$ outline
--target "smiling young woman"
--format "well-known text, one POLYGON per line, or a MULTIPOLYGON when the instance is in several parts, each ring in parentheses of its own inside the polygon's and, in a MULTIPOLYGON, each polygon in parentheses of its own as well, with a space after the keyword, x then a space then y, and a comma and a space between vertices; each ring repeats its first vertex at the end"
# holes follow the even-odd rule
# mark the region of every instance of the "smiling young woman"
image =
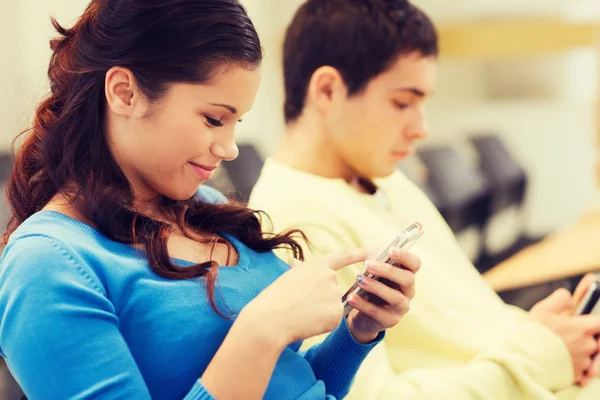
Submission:
MULTIPOLYGON (((82 17, 69 30, 53 22, 61 36, 51 42, 53 53, 49 68, 51 94, 38 108, 34 124, 15 156, 15 164, 8 185, 8 198, 13 215, 4 238, 6 245, 0 264, 0 351, 29 400, 79 398, 184 399, 328 399, 344 396, 363 358, 383 338, 383 331, 403 317, 412 294, 412 280, 404 277, 394 279, 399 284, 383 320, 368 326, 353 323, 371 317, 357 309, 345 320, 333 271, 366 258, 362 250, 296 263, 301 266, 291 269, 271 252, 275 247, 289 247, 301 261, 303 252, 290 235, 262 235, 260 215, 202 185, 222 162, 236 158, 238 151, 234 137, 235 125, 251 107, 260 82, 261 46, 254 27, 237 0, 92 0, 82 17), (303 353, 298 351, 303 339, 333 330, 330 340, 303 353)), ((390 274, 389 266, 380 265, 382 274, 390 274)), ((407 264, 416 271, 418 259, 407 264)))

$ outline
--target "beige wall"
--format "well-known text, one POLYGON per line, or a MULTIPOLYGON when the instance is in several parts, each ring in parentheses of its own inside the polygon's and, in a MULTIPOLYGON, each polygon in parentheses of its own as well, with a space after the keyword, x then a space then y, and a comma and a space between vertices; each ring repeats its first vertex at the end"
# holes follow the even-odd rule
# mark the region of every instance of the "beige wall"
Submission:
POLYGON ((0 150, 8 149, 14 135, 29 125, 36 105, 48 93, 46 71, 50 55, 49 42, 54 34, 49 17, 54 16, 62 23, 69 25, 83 10, 85 6, 85 1, 77 0, 62 0, 58 1, 40 0, 23 0, 21 1, 0 1, 0 47, 2 51, 3 61, 0 65, 0 86, 3 90, 0 94, 0 111, 3 123, 0 129, 0 150))
POLYGON ((0 5, 0 47, 0 148, 6 148, 10 144, 11 138, 18 128, 15 118, 17 111, 17 107, 15 107, 15 101, 19 95, 19 86, 16 78, 20 62, 19 57, 18 46, 14 40, 16 36, 18 24, 14 16, 17 11, 17 2, 5 2, 0 5))
POLYGON ((277 17, 282 14, 287 15, 292 13, 282 13, 278 11, 286 1, 276 0, 242 0, 259 33, 264 51, 264 59, 262 67, 262 82, 252 111, 245 117, 243 122, 238 126, 237 135, 239 141, 249 141, 257 143, 264 154, 269 154, 275 149, 280 133, 283 129, 282 106, 283 91, 282 87, 280 53, 280 44, 282 33, 285 27, 286 21, 277 17))

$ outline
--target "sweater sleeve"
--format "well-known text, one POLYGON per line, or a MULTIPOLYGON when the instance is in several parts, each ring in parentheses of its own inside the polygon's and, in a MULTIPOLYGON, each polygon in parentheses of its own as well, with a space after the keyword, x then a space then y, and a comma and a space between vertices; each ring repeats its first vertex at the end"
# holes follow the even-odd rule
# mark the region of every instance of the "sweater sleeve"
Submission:
POLYGON ((433 400, 442 398, 468 400, 508 400, 526 398, 545 400, 556 400, 555 393, 545 385, 541 377, 539 364, 546 362, 554 365, 565 360, 552 357, 550 346, 555 338, 550 338, 533 323, 523 325, 520 331, 495 347, 482 352, 470 361, 460 366, 432 369, 415 369, 396 374, 392 369, 383 347, 375 349, 367 358, 357 374, 356 381, 347 399, 355 400, 381 400, 393 398, 400 398, 406 400, 433 400), (532 353, 545 353, 542 359, 535 359, 532 353))
POLYGON ((326 339, 320 344, 316 344, 306 352, 305 357, 311 365, 316 377, 324 382, 328 394, 333 396, 338 399, 344 398, 349 391, 357 371, 365 358, 373 348, 383 340, 385 333, 381 332, 373 342, 368 344, 360 344, 354 339, 344 318, 336 329, 328 335, 326 339))
MULTIPOLYGON (((521 316, 520 327, 502 342, 498 343, 492 348, 486 349, 473 359, 461 366, 436 369, 422 369, 396 373, 392 367, 390 352, 386 352, 385 341, 368 355, 358 372, 351 390, 346 399, 381 400, 396 398, 405 400, 450 399, 473 400, 510 400, 520 398, 555 399, 553 392, 569 387, 572 381, 571 360, 566 348, 559 337, 545 327, 530 320, 525 316, 521 316)), ((325 227, 314 224, 294 224, 305 232, 313 245, 313 249, 305 248, 308 253, 325 254, 354 247, 351 243, 351 239, 341 231, 337 232, 330 226, 325 227)), ((313 344, 320 339, 309 340, 306 344, 313 344)), ((344 281, 344 277, 340 276, 337 281, 344 281)))
MULTIPOLYGON (((30 236, 18 240, 8 245, 3 256, 0 272, 0 347, 9 367, 28 398, 33 399, 101 398, 146 400, 151 398, 149 391, 124 338, 119 331, 119 319, 98 277, 74 255, 58 242, 45 236, 30 236)), ((189 390, 185 400, 209 400, 213 398, 198 381, 189 390)))

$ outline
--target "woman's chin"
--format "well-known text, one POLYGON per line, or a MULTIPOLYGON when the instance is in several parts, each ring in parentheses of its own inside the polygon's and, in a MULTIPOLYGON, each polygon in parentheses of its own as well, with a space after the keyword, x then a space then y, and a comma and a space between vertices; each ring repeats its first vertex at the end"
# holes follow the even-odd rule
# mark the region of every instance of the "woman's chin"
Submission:
POLYGON ((163 193, 163 196, 176 201, 186 201, 190 199, 195 196, 200 186, 195 186, 183 189, 170 191, 169 193, 163 193))

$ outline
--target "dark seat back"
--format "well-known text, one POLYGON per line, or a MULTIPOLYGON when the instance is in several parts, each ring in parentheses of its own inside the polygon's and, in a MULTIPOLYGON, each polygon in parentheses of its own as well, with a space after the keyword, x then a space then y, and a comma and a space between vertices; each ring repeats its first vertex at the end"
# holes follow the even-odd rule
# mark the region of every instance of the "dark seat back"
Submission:
POLYGON ((442 214, 454 232, 458 233, 470 225, 475 225, 482 228, 484 227, 490 214, 490 196, 485 179, 478 170, 470 167, 461 157, 460 153, 454 148, 450 146, 431 146, 419 150, 418 154, 428 169, 429 185, 444 205, 442 214))
POLYGON ((524 200, 527 186, 527 178, 525 172, 514 160, 506 147, 496 135, 472 136, 471 141, 479 156, 479 162, 480 168, 488 183, 489 188, 492 194, 492 211, 496 212, 512 205, 521 206, 524 200))

